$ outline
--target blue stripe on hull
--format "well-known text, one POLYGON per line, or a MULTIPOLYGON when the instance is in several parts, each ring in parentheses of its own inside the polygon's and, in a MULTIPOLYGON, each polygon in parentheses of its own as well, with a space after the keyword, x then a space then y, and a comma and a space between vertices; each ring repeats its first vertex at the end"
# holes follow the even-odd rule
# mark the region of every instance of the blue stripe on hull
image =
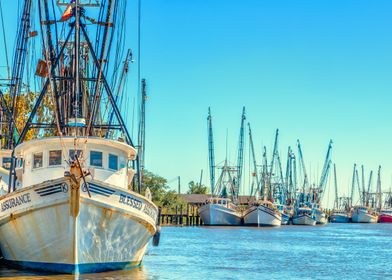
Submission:
POLYGON ((35 270, 46 271, 51 272, 71 274, 94 273, 109 271, 120 270, 129 270, 141 266, 141 263, 121 262, 102 263, 80 264, 74 265, 70 264, 52 263, 35 262, 15 261, 11 261, 5 260, 8 265, 20 267, 35 270))

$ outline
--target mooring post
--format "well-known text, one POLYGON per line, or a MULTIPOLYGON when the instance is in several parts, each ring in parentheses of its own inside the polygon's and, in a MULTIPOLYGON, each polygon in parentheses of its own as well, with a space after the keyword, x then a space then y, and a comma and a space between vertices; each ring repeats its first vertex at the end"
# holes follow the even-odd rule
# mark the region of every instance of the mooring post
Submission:
POLYGON ((189 204, 187 204, 186 215, 186 226, 189 226, 189 204))
POLYGON ((184 224, 183 223, 183 206, 181 203, 180 212, 180 225, 184 224))
POLYGON ((178 205, 176 205, 175 216, 175 224, 178 225, 178 205))

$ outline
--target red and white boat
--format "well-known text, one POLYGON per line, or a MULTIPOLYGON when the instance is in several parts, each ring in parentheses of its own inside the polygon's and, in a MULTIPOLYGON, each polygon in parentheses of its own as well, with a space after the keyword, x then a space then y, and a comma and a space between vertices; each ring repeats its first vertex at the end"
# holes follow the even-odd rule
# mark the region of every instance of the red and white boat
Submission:
POLYGON ((378 221, 380 223, 392 223, 392 209, 387 209, 389 210, 381 210, 378 221))

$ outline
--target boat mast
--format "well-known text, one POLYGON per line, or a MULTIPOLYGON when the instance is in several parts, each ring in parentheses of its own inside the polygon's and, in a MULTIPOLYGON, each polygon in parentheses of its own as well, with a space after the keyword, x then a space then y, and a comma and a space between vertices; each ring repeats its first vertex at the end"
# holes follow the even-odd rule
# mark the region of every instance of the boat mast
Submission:
POLYGON ((240 129, 239 142, 237 160, 237 173, 236 192, 238 196, 241 187, 242 181, 243 158, 244 146, 244 124, 246 119, 245 112, 245 107, 243 107, 242 115, 241 120, 241 125, 240 129))
POLYGON ((354 164, 353 170, 352 181, 351 192, 350 201, 351 199, 350 203, 350 207, 354 206, 353 205, 354 194, 355 184, 355 180, 356 168, 356 164, 354 164))
POLYGON ((336 171, 336 166, 335 164, 333 165, 334 169, 334 182, 335 194, 335 198, 334 209, 338 209, 339 207, 338 190, 337 180, 336 171))
POLYGON ((318 193, 321 193, 321 195, 319 195, 316 201, 318 203, 320 203, 324 194, 326 186, 330 168, 332 162, 331 159, 332 144, 332 140, 330 140, 328 147, 327 152, 322 171, 319 186, 318 193))
POLYGON ((381 211, 382 205, 382 199, 381 182, 381 164, 378 168, 377 183, 377 206, 376 206, 378 211, 381 211))
POLYGON ((213 133, 212 124, 212 119, 210 107, 208 109, 207 125, 208 129, 208 148, 209 160, 210 180, 211 194, 214 194, 215 180, 215 166, 214 147, 213 133))
MULTIPOLYGON (((256 181, 256 192, 260 191, 259 190, 258 188, 259 186, 259 180, 258 176, 257 165, 256 160, 254 147, 252 135, 251 127, 249 122, 248 122, 249 136, 250 145, 251 153, 253 161, 253 169, 254 169, 253 173, 253 177, 255 177, 256 181)), ((251 186, 251 190, 250 195, 253 196, 253 191, 254 181, 253 181, 251 186)))
POLYGON ((366 206, 370 205, 369 204, 370 195, 372 183, 372 179, 373 171, 370 171, 369 179, 368 184, 366 199, 366 206))
MULTIPOLYGON (((22 89, 22 85, 25 66, 27 51, 27 46, 28 42, 31 23, 31 18, 30 14, 31 12, 32 0, 24 0, 22 16, 20 25, 18 26, 16 46, 13 61, 11 81, 10 88, 10 95, 11 103, 10 108, 13 115, 13 119, 17 119, 16 118, 18 114, 17 107, 17 96, 19 96, 22 89)), ((9 120, 8 136, 6 148, 12 149, 17 141, 17 137, 15 133, 14 121, 9 120)), ((11 162, 11 167, 13 164, 13 159, 11 162)))

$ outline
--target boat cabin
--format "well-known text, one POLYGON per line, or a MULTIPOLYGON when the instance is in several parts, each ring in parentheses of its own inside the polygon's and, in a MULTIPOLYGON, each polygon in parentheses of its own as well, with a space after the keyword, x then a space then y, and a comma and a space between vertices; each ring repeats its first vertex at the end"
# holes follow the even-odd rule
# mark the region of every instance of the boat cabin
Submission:
POLYGON ((75 158, 76 153, 85 170, 89 170, 95 180, 118 186, 122 188, 127 189, 133 177, 134 172, 129 163, 136 158, 136 150, 132 147, 122 142, 106 139, 92 137, 84 138, 77 138, 76 143, 74 137, 53 137, 27 141, 19 145, 15 149, 16 164, 17 188, 28 187, 45 181, 52 180, 64 177, 65 172, 70 170, 70 164, 75 158))
POLYGON ((227 198, 223 198, 213 197, 215 198, 211 198, 207 199, 205 204, 209 204, 220 205, 227 208, 232 209, 236 209, 237 207, 236 205, 232 203, 231 199, 227 198))
POLYGON ((311 208, 305 207, 300 207, 302 208, 298 208, 296 211, 296 213, 297 215, 302 214, 312 215, 313 214, 313 210, 311 208))

